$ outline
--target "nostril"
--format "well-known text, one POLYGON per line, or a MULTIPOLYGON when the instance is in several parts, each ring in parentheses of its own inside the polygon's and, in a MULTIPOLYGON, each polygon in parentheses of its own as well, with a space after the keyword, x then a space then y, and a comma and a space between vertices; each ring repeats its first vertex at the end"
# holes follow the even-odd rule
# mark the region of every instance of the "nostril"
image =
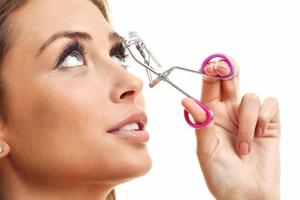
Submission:
POLYGON ((129 96, 134 95, 135 92, 133 91, 128 91, 124 93, 123 93, 120 98, 122 99, 127 97, 125 96, 129 96))

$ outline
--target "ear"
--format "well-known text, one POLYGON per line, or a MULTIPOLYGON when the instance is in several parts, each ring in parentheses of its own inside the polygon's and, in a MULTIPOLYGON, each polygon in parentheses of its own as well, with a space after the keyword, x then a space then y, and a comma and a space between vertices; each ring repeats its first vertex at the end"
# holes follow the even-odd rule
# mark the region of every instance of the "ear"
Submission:
POLYGON ((0 160, 9 154, 10 150, 10 147, 9 146, 4 140, 0 139, 0 160))
POLYGON ((4 138, 5 128, 4 128, 2 120, 0 120, 0 160, 5 157, 10 153, 10 147, 7 142, 6 142, 4 138))

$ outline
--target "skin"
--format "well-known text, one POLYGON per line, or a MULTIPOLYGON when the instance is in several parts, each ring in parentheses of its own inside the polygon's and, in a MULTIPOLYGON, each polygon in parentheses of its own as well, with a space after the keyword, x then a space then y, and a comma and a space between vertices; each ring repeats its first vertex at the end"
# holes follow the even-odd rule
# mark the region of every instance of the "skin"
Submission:
POLYGON ((71 5, 69 0, 49 1, 32 0, 14 14, 12 21, 16 32, 14 41, 6 62, 3 76, 7 84, 6 92, 9 111, 7 122, 2 122, 1 137, 1 144, 4 144, 5 152, 1 156, 1 177, 4 183, 7 199, 95 199, 105 199, 107 195, 116 185, 138 176, 144 175, 151 167, 151 162, 146 145, 130 142, 107 133, 108 129, 116 125, 129 113, 136 111, 144 111, 145 105, 141 92, 143 85, 141 80, 129 73, 108 55, 114 43, 109 40, 109 33, 113 30, 96 6, 89 1, 83 0, 73 0, 71 5), (64 46, 71 39, 67 38, 58 39, 49 45, 40 55, 36 56, 39 49, 50 36, 57 32, 68 30, 87 32, 93 37, 92 41, 80 39, 86 47, 88 65, 57 70, 53 70, 53 66, 64 46))
MULTIPOLYGON (((100 200, 104 200, 108 194, 116 185, 147 173, 152 165, 146 145, 129 142, 110 134, 106 131, 117 123, 132 111, 144 111, 145 105, 141 91, 143 86, 141 80, 126 71, 108 55, 114 43, 109 40, 109 33, 114 30, 105 20, 98 9, 90 2, 85 0, 70 0, 48 1, 32 0, 17 11, 12 18, 15 30, 15 37, 2 75, 7 84, 6 93, 8 110, 8 121, 1 121, 0 144, 3 144, 4 151, 0 155, 0 173, 5 199, 15 200, 26 199, 100 200), (87 65, 65 69, 53 70, 53 65, 65 44, 71 38, 62 38, 52 43, 40 55, 36 56, 39 49, 50 36, 58 31, 85 31, 92 36, 93 40, 85 40, 78 38, 86 47, 87 65)), ((238 89, 238 69, 232 80, 222 81, 204 76, 201 101, 215 113, 215 120, 208 128, 196 130, 198 159, 209 189, 217 199, 279 199, 279 138, 280 128, 278 106, 276 99, 268 98, 262 104, 256 94, 247 94, 240 101, 238 89), (249 142, 251 151, 247 153, 245 147, 238 151, 239 142, 249 142), (260 135, 256 127, 261 127, 263 131, 260 135)), ((182 100, 183 106, 191 113, 197 123, 205 120, 205 113, 189 98, 182 100)), ((228 73, 228 66, 221 61, 211 63, 204 68, 209 75, 217 74, 224 75, 228 73)))
MULTIPOLYGON (((279 157, 280 128, 279 109, 277 99, 270 97, 261 102, 258 96, 252 93, 246 94, 240 99, 239 96, 239 85, 238 66, 234 61, 235 73, 233 79, 226 81, 207 76, 203 78, 201 102, 214 112, 214 122, 207 128, 196 130, 197 146, 197 154, 200 165, 209 189, 216 199, 237 200, 275 200, 280 199, 280 155, 279 157), (249 143, 249 148, 242 144, 249 143)), ((200 123, 205 121, 206 117, 205 112, 191 99, 187 98, 182 101, 183 106, 190 112, 196 122, 200 123)), ((209 75, 224 75, 229 74, 229 66, 223 61, 210 62, 206 67, 205 72, 209 75)))

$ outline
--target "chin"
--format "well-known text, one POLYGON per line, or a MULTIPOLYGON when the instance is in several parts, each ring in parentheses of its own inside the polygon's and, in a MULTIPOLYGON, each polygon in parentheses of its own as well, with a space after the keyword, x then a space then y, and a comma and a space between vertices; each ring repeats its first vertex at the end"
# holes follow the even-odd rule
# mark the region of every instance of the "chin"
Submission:
POLYGON ((136 178, 137 177, 143 176, 149 172, 152 166, 152 160, 148 155, 148 157, 143 159, 143 160, 140 161, 142 162, 136 162, 132 168, 134 171, 133 176, 134 174, 136 178))
POLYGON ((122 168, 122 171, 127 174, 130 179, 130 177, 134 178, 142 176, 148 173, 150 170, 152 166, 152 160, 148 153, 148 152, 142 155, 140 154, 128 155, 127 159, 122 168))
POLYGON ((142 155, 140 154, 128 154, 128 156, 118 163, 118 165, 114 171, 112 179, 113 178, 117 183, 118 184, 123 183, 139 177, 143 176, 149 172, 152 166, 152 160, 148 153, 142 155))

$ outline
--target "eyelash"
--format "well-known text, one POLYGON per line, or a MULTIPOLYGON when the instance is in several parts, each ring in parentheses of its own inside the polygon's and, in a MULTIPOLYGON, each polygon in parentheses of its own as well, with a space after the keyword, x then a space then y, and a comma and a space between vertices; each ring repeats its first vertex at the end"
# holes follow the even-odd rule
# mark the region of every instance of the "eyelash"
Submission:
POLYGON ((66 58, 74 53, 79 53, 79 54, 82 58, 84 63, 86 64, 86 62, 84 58, 86 54, 85 47, 84 45, 77 40, 75 40, 67 44, 66 45, 66 46, 60 55, 57 62, 56 61, 55 69, 59 67, 64 61, 66 58))
POLYGON ((110 55, 111 57, 114 56, 122 61, 124 61, 128 56, 128 52, 127 52, 125 47, 124 47, 123 43, 119 42, 117 43, 113 46, 113 47, 110 52, 110 55))
MULTIPOLYGON (((86 62, 84 58, 86 54, 85 47, 84 45, 77 40, 75 40, 67 44, 66 45, 66 46, 60 55, 55 65, 55 67, 54 69, 58 68, 64 61, 66 58, 74 53, 79 53, 83 59, 83 60, 86 65, 86 62)), ((125 47, 124 46, 121 42, 117 43, 116 43, 110 51, 110 54, 109 54, 111 57, 114 56, 119 59, 123 61, 124 60, 128 57, 128 54, 125 47)))

